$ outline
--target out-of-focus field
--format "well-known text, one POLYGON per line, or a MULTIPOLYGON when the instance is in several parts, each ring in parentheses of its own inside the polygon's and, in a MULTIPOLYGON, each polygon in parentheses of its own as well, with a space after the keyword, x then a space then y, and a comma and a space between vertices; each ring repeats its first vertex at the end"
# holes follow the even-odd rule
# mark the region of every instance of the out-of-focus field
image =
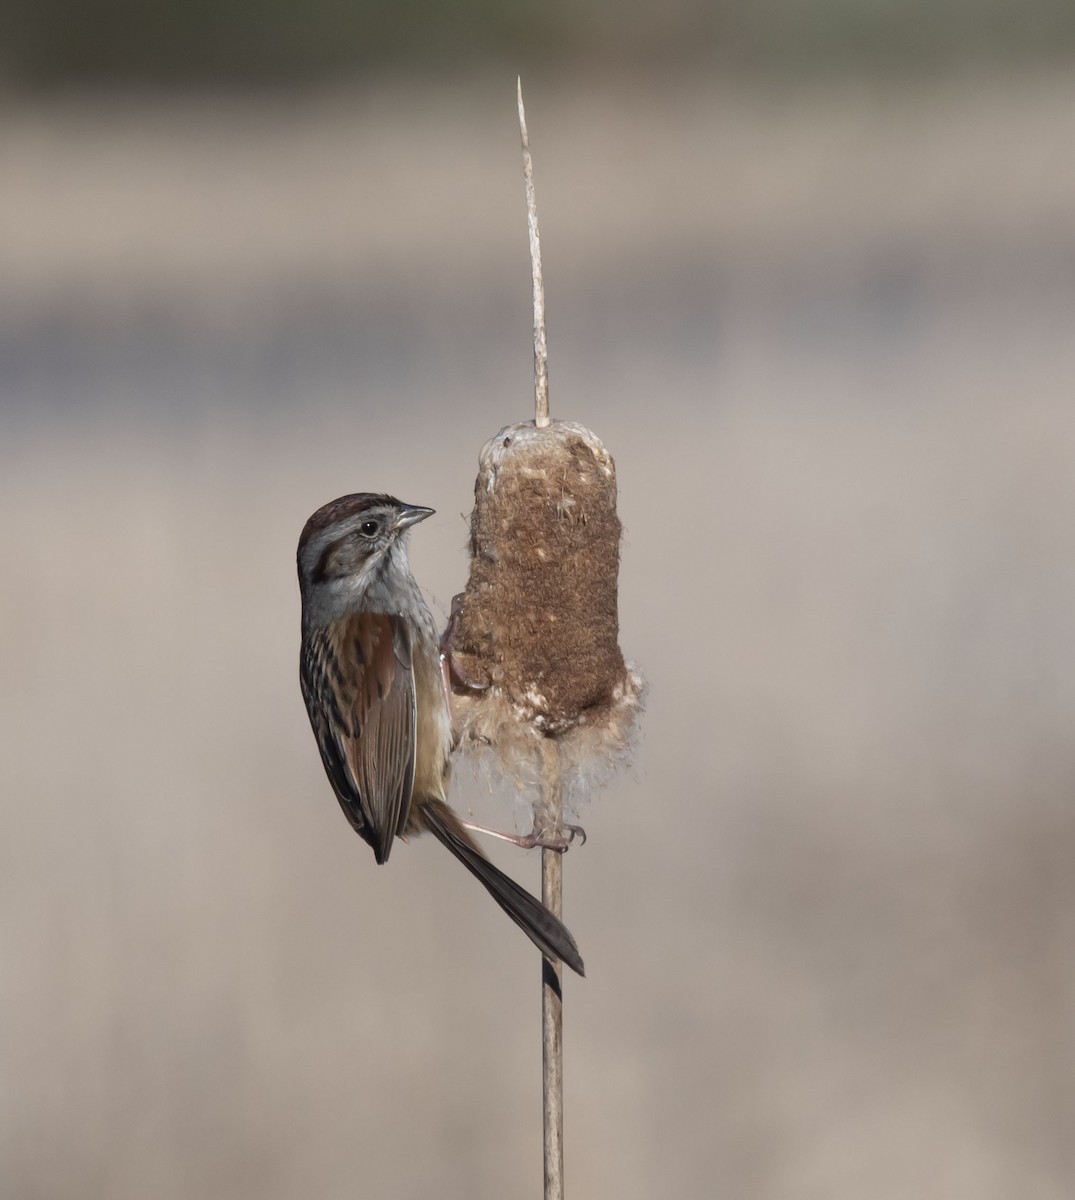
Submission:
MULTIPOLYGON (((1075 260, 1075 80, 1057 76, 779 95, 701 87, 539 91, 528 99, 546 258, 554 411, 594 427, 618 460, 623 523, 622 642, 652 683, 636 768, 583 810, 590 840, 566 860, 566 913, 590 972, 566 983, 567 1185, 573 1196, 862 1200, 1062 1200, 1075 1190, 1075 260)), ((539 964, 530 945, 435 843, 401 845, 383 871, 335 810, 297 691, 298 602, 292 551, 307 513, 342 491, 381 487, 440 511, 414 534, 412 562, 441 613, 465 578, 465 522, 479 445, 530 405, 529 279, 511 81, 470 94, 393 91, 256 102, 61 102, 5 111, 0 196, 0 679, 0 1192, 40 1199, 540 1196, 539 964)), ((537 861, 494 844, 495 858, 535 888, 537 861)), ((514 820, 461 776, 457 805, 514 820)))

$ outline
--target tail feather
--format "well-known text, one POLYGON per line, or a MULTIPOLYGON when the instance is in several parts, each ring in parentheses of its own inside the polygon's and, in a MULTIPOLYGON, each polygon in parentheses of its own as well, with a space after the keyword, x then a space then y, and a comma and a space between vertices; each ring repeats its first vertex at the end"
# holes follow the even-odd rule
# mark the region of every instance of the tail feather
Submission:
POLYGON ((580 975, 584 975, 584 965, 574 938, 564 925, 544 905, 488 860, 474 844, 449 807, 438 801, 428 801, 420 807, 424 826, 472 872, 502 909, 519 925, 546 957, 560 960, 580 975))

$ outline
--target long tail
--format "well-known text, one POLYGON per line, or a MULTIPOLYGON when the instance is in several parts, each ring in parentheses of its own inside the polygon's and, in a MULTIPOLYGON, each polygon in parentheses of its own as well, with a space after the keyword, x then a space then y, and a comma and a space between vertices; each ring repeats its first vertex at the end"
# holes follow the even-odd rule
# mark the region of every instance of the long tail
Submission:
POLYGON ((547 957, 560 960, 580 975, 584 975, 584 965, 573 937, 561 921, 533 896, 500 870, 481 853, 450 808, 441 801, 429 800, 420 805, 423 825, 474 874, 501 908, 515 921, 547 957))

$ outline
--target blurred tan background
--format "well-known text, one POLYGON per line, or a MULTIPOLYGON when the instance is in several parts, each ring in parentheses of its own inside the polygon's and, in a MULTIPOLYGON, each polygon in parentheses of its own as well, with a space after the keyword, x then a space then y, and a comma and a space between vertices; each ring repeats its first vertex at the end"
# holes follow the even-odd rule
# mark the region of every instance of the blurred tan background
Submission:
MULTIPOLYGON (((772 4, 771 62, 746 38, 725 67, 717 31, 640 69, 649 24, 602 58, 592 32, 527 85, 547 275, 553 411, 592 426, 617 458, 624 525, 620 640, 652 683, 636 767, 583 809, 590 840, 566 861, 566 911, 590 975, 566 981, 567 1178, 571 1196, 875 1200, 1059 1200, 1075 1193, 1075 809, 1075 156, 1075 85, 1056 8, 1053 53, 993 54, 1005 27, 971 53, 857 56, 846 48, 787 66, 791 10, 772 4)), ((384 488, 439 510, 414 536, 412 562, 439 614, 466 578, 465 527, 479 447, 502 424, 528 416, 531 391, 529 273, 508 35, 479 68, 430 76, 316 59, 269 89, 260 72, 188 68, 173 91, 153 56, 47 70, 28 51, 0 106, 0 555, 0 1193, 32 1199, 540 1196, 539 965, 531 946, 435 843, 401 846, 383 871, 342 819, 325 781, 297 688, 298 603, 293 548, 308 512, 343 491, 384 488)), ((462 771, 455 803, 505 825, 518 814, 462 771)), ((490 855, 536 890, 537 859, 493 844, 490 855)))

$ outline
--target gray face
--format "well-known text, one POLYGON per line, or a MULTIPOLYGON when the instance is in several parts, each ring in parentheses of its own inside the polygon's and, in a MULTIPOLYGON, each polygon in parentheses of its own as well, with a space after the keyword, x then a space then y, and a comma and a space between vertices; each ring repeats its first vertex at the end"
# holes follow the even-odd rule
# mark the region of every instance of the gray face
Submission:
POLYGON ((312 536, 300 551, 300 576, 305 626, 319 625, 357 609, 392 612, 398 610, 402 598, 416 589, 410 574, 406 550, 407 527, 432 511, 387 503, 369 506, 341 518, 312 536))
POLYGON ((304 564, 310 568, 305 574, 308 581, 319 584, 342 580, 372 569, 388 552, 402 534, 393 527, 401 512, 396 506, 382 505, 360 512, 331 526, 307 545, 304 555, 304 564))

